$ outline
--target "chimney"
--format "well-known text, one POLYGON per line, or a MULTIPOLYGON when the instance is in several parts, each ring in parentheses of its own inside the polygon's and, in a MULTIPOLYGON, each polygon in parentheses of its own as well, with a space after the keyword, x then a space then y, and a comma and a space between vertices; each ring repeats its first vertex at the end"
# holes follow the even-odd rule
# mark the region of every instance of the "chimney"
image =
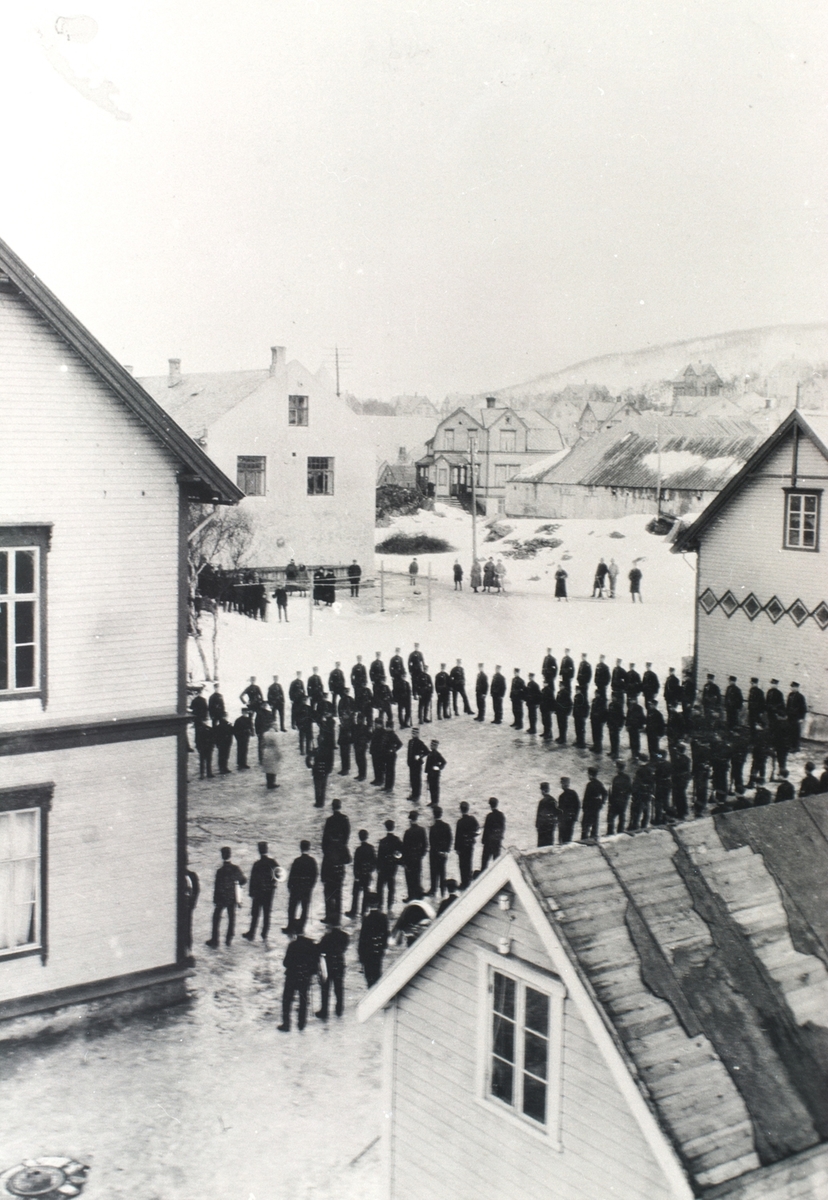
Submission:
POLYGON ((398 462, 403 463, 407 461, 407 456, 406 447, 402 446, 403 447, 399 447, 398 454, 398 462))
POLYGON ((496 398, 491 396, 486 398, 486 407, 490 410, 496 408, 496 398))
POLYGON ((168 361, 169 366, 168 381, 168 387, 173 387, 180 383, 182 378, 181 373, 181 358, 170 358, 168 361))
POLYGON ((269 370, 269 375, 275 375, 278 369, 283 368, 286 364, 286 348, 283 346, 271 346, 271 362, 269 370))

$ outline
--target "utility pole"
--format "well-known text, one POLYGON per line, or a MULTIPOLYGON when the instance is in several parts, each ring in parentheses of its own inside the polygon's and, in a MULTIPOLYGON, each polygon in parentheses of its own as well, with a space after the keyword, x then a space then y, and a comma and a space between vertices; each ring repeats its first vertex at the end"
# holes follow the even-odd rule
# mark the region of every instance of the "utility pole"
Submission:
POLYGON ((340 385, 340 374, 339 351, 338 346, 335 346, 335 362, 336 384, 336 394, 339 399, 341 394, 340 385))
POLYGON ((308 574, 308 589, 309 611, 309 635, 313 636, 313 614, 314 604, 313 596, 314 590, 312 572, 309 569, 308 574))
POLYGON ((660 421, 657 417, 656 422, 657 452, 657 517, 661 516, 662 467, 660 433, 660 421))
POLYGON ((430 560, 429 560, 427 583, 427 601, 428 621, 431 622, 432 618, 431 589, 432 569, 430 560))
POLYGON ((384 560, 381 560, 380 573, 380 612, 385 612, 384 572, 384 560))
POLYGON ((476 522, 477 518, 476 503, 476 480, 475 459, 476 439, 473 435, 469 435, 471 473, 472 503, 472 567, 477 562, 477 535, 476 522))

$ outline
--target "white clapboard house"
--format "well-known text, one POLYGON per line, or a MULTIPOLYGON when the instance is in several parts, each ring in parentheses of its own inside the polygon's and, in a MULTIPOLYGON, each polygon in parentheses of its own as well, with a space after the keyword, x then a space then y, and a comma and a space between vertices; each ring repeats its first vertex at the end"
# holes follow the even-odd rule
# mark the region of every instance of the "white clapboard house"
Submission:
POLYGON ((386 1197, 395 1200, 443 1194, 461 1200, 823 1200, 828 1193, 828 923, 824 901, 828 862, 828 796, 818 796, 600 841, 503 854, 440 916, 366 995, 357 1011, 361 1020, 383 1013, 384 1083, 381 1111, 385 1147, 386 1197))
POLYGON ((183 992, 187 953, 183 883, 186 860, 186 546, 188 501, 233 503, 241 493, 5 244, 0 241, 0 1038, 10 1021, 84 1001, 131 1005, 172 1000, 183 992))

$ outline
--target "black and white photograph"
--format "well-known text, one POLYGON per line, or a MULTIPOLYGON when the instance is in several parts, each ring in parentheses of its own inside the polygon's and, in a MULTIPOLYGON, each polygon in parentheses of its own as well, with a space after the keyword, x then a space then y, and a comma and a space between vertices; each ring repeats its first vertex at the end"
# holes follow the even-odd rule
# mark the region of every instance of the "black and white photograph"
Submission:
POLYGON ((24 0, 3 7, 3 194, 0 203, 0 1200, 826 1200, 828 1190, 828 524, 828 12, 815 0, 426 0, 84 0, 70 9, 24 0))

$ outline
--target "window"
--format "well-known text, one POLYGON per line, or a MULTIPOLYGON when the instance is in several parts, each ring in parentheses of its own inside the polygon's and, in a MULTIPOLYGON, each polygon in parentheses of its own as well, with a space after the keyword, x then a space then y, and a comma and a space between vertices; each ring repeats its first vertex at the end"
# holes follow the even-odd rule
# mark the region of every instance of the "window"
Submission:
POLYGON ((495 464, 495 486, 505 486, 506 482, 520 469, 519 464, 495 464))
POLYGON ((444 430, 443 438, 444 444, 443 448, 448 451, 453 451, 455 447, 455 432, 453 428, 444 430))
POLYGON ((266 495, 265 482, 266 456, 237 456, 237 484, 246 496, 262 496, 266 495))
POLYGON ((512 429, 501 429, 500 434, 500 450, 504 452, 512 452, 516 450, 516 430, 512 429))
POLYGON ((50 533, 49 527, 0 528, 0 699, 17 699, 40 695, 42 700, 45 696, 45 562, 50 533))
POLYGON ((448 468, 444 467, 440 467, 438 470, 438 486, 444 490, 448 488, 448 468))
POLYGON ((308 480, 308 495, 334 495, 334 458, 314 456, 307 459, 308 480))
POLYGON ((288 397, 289 403, 289 425, 296 426, 308 426, 308 397, 301 395, 291 395, 288 397))
POLYGON ((493 1105, 507 1117, 558 1143, 561 1080, 560 1075, 564 988, 557 979, 510 957, 507 962, 483 951, 481 965, 485 986, 482 1005, 486 1023, 482 1041, 481 1100, 488 1105, 493 1105))
POLYGON ((818 551, 820 503, 820 491, 809 492, 794 490, 786 490, 785 548, 813 551, 818 551))
POLYGON ((52 792, 51 784, 42 786, 0 790, 0 960, 39 953, 45 962, 46 950, 46 827, 52 792))

